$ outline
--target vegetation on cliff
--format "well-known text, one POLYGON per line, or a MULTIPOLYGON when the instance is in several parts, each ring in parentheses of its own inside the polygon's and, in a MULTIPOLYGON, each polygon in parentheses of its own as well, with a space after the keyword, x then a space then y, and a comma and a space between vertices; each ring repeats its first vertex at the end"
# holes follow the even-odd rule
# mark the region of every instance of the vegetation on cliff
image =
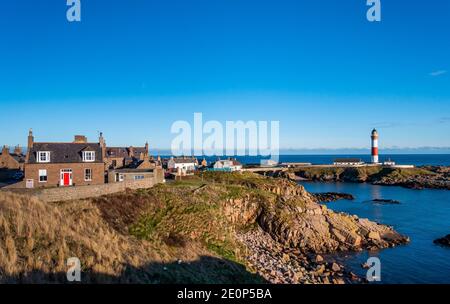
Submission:
POLYGON ((339 250, 360 250, 366 248, 383 248, 407 242, 407 238, 400 235, 391 228, 349 215, 333 212, 322 205, 302 187, 285 179, 266 178, 255 174, 205 173, 187 180, 156 186, 150 189, 131 191, 90 199, 47 204, 31 198, 0 191, 0 282, 65 282, 65 261, 70 257, 79 257, 83 267, 83 282, 194 283, 249 283, 253 282, 300 283, 340 282, 330 269, 334 267, 312 263, 309 257, 339 250))

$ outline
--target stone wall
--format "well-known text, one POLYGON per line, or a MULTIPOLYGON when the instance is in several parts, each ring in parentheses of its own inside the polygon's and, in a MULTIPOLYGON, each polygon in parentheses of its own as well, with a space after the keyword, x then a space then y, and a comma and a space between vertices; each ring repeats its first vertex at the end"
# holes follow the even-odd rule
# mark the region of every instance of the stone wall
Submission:
POLYGON ((3 190, 34 196, 45 202, 53 202, 69 200, 81 199, 100 196, 124 191, 127 189, 143 189, 152 187, 159 182, 155 179, 147 179, 135 181, 127 181, 119 183, 113 183, 87 186, 67 187, 32 189, 5 189, 3 190))

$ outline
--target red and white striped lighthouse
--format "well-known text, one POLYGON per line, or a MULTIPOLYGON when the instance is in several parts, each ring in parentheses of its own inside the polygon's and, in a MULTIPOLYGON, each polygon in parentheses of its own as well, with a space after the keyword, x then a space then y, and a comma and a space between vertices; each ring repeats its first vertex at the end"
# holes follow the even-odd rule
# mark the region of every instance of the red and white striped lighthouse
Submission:
POLYGON ((379 136, 377 130, 375 129, 374 128, 371 134, 371 143, 372 149, 371 156, 372 163, 376 164, 379 163, 378 148, 378 140, 379 136))

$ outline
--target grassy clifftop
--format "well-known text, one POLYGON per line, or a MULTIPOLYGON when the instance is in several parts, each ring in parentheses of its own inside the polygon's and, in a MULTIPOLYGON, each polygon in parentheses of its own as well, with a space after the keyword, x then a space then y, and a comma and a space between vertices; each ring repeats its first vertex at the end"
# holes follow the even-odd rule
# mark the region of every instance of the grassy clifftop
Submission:
POLYGON ((65 282, 65 261, 70 257, 79 257, 83 267, 83 282, 193 283, 323 282, 314 274, 316 265, 310 263, 308 254, 367 248, 382 248, 405 242, 404 238, 388 227, 352 216, 335 213, 322 206, 302 187, 285 179, 266 178, 255 174, 206 173, 188 180, 156 186, 150 189, 131 191, 90 199, 47 204, 31 198, 0 191, 0 282, 65 282), (259 264, 264 259, 267 264, 259 264))

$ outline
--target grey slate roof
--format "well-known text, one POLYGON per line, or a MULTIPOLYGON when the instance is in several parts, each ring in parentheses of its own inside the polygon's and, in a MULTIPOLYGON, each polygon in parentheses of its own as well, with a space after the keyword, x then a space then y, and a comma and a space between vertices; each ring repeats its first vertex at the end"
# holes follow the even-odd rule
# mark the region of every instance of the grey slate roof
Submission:
MULTIPOLYGON (((106 156, 109 157, 120 157, 124 158, 129 157, 129 155, 130 147, 107 147, 106 150, 106 156)), ((141 153, 146 153, 146 148, 144 147, 133 147, 133 149, 134 153, 133 153, 132 157, 139 158, 141 153)))
POLYGON ((19 163, 24 163, 25 161, 25 155, 21 154, 12 153, 11 156, 19 163))
POLYGON ((179 157, 181 158, 176 158, 170 159, 176 163, 196 163, 198 162, 196 158, 188 157, 182 158, 184 157, 179 157))
POLYGON ((37 163, 36 159, 38 151, 50 151, 50 163, 82 163, 82 151, 95 151, 95 163, 103 163, 101 147, 99 143, 34 143, 32 148, 30 151, 30 155, 28 163, 37 163))

